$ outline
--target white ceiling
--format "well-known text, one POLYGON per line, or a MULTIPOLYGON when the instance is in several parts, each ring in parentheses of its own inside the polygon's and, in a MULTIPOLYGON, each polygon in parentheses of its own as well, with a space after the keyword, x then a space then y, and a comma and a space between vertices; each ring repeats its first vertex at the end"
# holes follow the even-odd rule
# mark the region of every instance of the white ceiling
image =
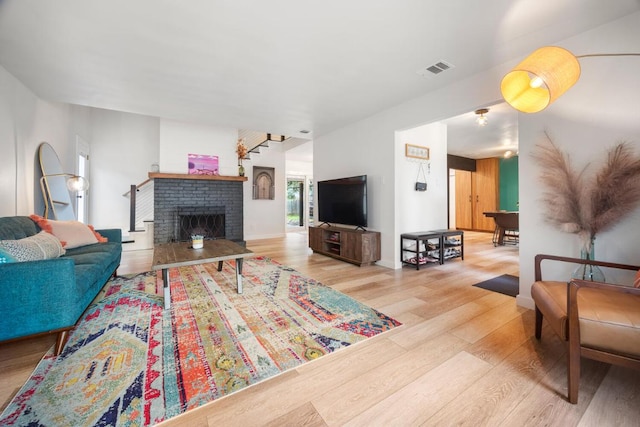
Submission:
MULTIPOLYGON (((462 0, 326 0, 321 2, 294 0, 247 1, 193 0, 186 2, 167 0, 0 0, 0 64, 43 99, 181 120, 282 134, 309 139, 515 58, 524 57, 535 48, 561 40, 640 9, 640 0, 494 0, 485 2, 462 0), (456 67, 433 77, 424 77, 418 72, 442 59, 456 67)), ((499 125, 503 107, 496 107, 488 115, 490 123, 483 131, 497 144, 511 125, 499 125)), ((450 120, 449 136, 456 136, 458 119, 450 120)), ((468 146, 474 141, 466 135, 460 144, 468 146)))
POLYGON ((488 121, 487 125, 483 126, 478 125, 477 121, 478 115, 473 111, 443 121, 447 126, 447 134, 448 154, 477 159, 503 156, 506 151, 511 151, 514 156, 518 152, 518 115, 516 110, 509 106, 505 101, 499 104, 482 107, 490 110, 485 115, 488 121))

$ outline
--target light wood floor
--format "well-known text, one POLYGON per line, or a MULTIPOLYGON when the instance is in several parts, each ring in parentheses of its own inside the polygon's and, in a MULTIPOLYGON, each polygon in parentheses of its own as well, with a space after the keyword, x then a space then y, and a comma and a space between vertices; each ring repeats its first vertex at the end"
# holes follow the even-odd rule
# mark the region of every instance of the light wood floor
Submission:
MULTIPOLYGON (((534 312, 516 306, 514 298, 472 287, 474 283, 502 274, 518 274, 518 253, 515 247, 493 247, 490 234, 466 232, 465 258, 417 271, 408 267, 396 271, 376 266, 361 268, 309 252, 305 234, 290 233, 284 238, 248 242, 248 247, 258 254, 268 256, 380 310, 404 323, 401 327, 288 372, 163 423, 168 426, 188 425, 193 426, 430 426, 453 425, 519 426, 526 425, 566 426, 640 426, 640 374, 634 371, 585 360, 581 379, 579 405, 570 405, 566 400, 565 347, 545 325, 541 343, 533 338, 534 312)), ((0 346, 0 402, 6 405, 53 342, 50 336, 0 346)), ((120 274, 150 270, 151 251, 124 252, 120 274)))

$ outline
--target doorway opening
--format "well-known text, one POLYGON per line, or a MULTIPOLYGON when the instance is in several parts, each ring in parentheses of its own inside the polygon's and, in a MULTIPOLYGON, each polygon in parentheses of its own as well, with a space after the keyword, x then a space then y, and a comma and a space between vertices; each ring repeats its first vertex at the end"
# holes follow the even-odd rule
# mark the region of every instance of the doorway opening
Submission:
MULTIPOLYGON (((90 148, 88 143, 76 134, 76 173, 77 175, 88 179, 89 173, 89 154, 90 148)), ((75 207, 74 205, 77 220, 84 223, 89 223, 89 209, 88 190, 84 191, 78 191, 75 196, 75 207)))
POLYGON ((285 215, 286 231, 291 232, 298 232, 305 231, 309 226, 313 226, 314 220, 314 205, 313 200, 314 194, 313 179, 307 176, 294 176, 287 176, 287 187, 285 215))
POLYGON ((287 184, 286 207, 286 225, 288 229, 304 228, 306 223, 305 218, 305 183, 304 178, 296 177, 287 177, 287 184))

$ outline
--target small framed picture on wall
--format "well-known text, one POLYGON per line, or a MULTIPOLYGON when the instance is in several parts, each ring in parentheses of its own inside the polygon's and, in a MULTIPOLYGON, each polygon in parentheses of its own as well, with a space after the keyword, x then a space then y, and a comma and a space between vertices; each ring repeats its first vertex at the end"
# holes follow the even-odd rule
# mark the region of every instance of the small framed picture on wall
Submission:
POLYGON ((253 188, 253 199, 264 199, 271 200, 275 199, 275 168, 269 167, 253 166, 253 179, 254 183, 253 188))
POLYGON ((405 153, 406 157, 414 158, 422 160, 429 160, 429 148, 424 146, 420 146, 406 143, 405 146, 405 153))
POLYGON ((218 156, 212 155, 188 154, 188 174, 209 175, 219 175, 218 156))

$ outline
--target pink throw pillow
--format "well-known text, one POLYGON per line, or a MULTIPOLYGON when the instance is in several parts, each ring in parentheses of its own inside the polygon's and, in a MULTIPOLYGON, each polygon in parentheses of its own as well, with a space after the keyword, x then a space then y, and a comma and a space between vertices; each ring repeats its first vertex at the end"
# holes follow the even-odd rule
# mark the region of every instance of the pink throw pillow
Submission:
POLYGON ((36 215, 31 215, 30 218, 36 222, 41 229, 53 235, 59 239, 65 249, 70 249, 86 245, 107 241, 107 239, 95 231, 92 226, 83 224, 82 222, 72 220, 68 221, 60 221, 47 219, 36 215))

